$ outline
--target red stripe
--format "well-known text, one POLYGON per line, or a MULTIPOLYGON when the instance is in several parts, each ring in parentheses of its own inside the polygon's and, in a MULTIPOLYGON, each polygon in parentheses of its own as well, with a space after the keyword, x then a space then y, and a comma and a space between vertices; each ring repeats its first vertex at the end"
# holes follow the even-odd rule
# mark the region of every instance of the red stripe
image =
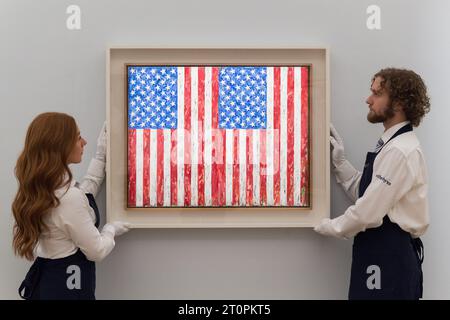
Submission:
POLYGON ((280 131, 279 133, 280 127, 280 67, 275 67, 274 70, 274 108, 273 112, 274 116, 274 121, 273 125, 274 131, 273 161, 274 168, 273 185, 273 189, 274 205, 280 205, 280 131))
POLYGON ((239 130, 233 130, 233 174, 232 172, 233 178, 232 177, 233 182, 232 189, 233 190, 232 195, 232 205, 239 205, 239 185, 240 187, 239 178, 239 150, 239 130))
POLYGON ((185 127, 184 136, 184 152, 185 150, 184 161, 185 159, 184 166, 185 170, 184 175, 184 183, 185 193, 184 206, 190 206, 191 200, 191 78, 190 73, 191 69, 187 66, 185 69, 184 98, 184 129, 185 127))
POLYGON ((157 197, 157 206, 163 206, 164 200, 164 134, 162 129, 158 129, 160 130, 157 130, 157 191, 156 189, 157 197))
POLYGON ((309 98, 308 96, 309 92, 309 67, 302 67, 302 88, 301 97, 302 101, 301 118, 301 134, 302 138, 301 145, 301 170, 302 174, 301 183, 301 204, 304 206, 309 206, 309 166, 308 155, 309 151, 308 147, 309 143, 309 133, 308 124, 309 114, 308 116, 309 108, 308 104, 309 98))
POLYGON ((218 200, 219 206, 225 206, 226 204, 226 172, 225 168, 226 164, 226 131, 224 130, 220 130, 220 141, 221 145, 219 147, 221 151, 222 149, 222 153, 219 160, 220 160, 219 167, 218 165, 219 184, 218 188, 219 196, 218 200))
POLYGON ((143 206, 147 208, 150 204, 150 198, 149 194, 150 184, 149 182, 150 178, 149 174, 150 170, 150 129, 144 129, 143 132, 143 206))
POLYGON ((261 130, 260 133, 260 187, 260 204, 264 207, 267 203, 267 199, 266 178, 266 170, 267 166, 266 155, 266 130, 261 130))
POLYGON ((203 132, 204 126, 204 107, 205 101, 204 97, 205 83, 205 67, 199 67, 198 70, 198 139, 199 143, 198 150, 198 206, 205 206, 204 187, 205 189, 204 182, 204 136, 203 132))
POLYGON ((133 129, 128 129, 128 207, 136 207, 136 158, 135 160, 136 154, 136 131, 133 129))
POLYGON ((211 126, 212 144, 212 153, 211 157, 212 161, 211 180, 212 185, 211 188, 212 206, 218 206, 220 202, 219 199, 219 186, 220 176, 218 171, 219 167, 219 155, 221 152, 219 149, 219 136, 220 136, 218 128, 218 68, 214 67, 212 69, 212 80, 211 78, 212 86, 212 112, 211 116, 212 120, 211 126))
POLYGON ((252 206, 253 200, 253 151, 252 136, 253 130, 249 129, 250 130, 246 130, 246 185, 246 202, 247 206, 252 206))
POLYGON ((288 68, 287 89, 287 173, 287 206, 294 206, 294 70, 293 66, 288 68))
POLYGON ((171 205, 176 206, 177 204, 177 131, 178 130, 175 129, 171 130, 171 143, 170 164, 170 174, 171 180, 170 178, 171 190, 171 205))

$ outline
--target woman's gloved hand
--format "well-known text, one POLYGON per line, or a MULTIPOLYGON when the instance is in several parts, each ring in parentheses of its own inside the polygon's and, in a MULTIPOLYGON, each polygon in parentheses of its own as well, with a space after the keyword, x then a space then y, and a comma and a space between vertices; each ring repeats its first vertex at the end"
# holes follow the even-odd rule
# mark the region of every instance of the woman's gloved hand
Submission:
POLYGON ((110 223, 108 223, 104 226, 102 231, 106 231, 112 233, 114 237, 115 236, 119 236, 129 231, 131 226, 131 224, 127 222, 118 221, 114 221, 110 223))
POLYGON ((95 156, 95 158, 101 161, 106 162, 107 139, 107 132, 106 121, 105 121, 98 137, 97 142, 97 148, 95 156))

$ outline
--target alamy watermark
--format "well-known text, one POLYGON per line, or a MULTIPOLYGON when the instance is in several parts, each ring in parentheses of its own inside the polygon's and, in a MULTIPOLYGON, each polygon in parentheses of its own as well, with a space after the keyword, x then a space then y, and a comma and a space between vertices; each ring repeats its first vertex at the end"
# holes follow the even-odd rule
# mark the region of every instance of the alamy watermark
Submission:
POLYGON ((366 285, 369 290, 373 290, 375 289, 380 290, 381 288, 381 270, 379 266, 377 265, 371 265, 367 267, 366 272, 366 273, 371 275, 367 278, 366 285))
POLYGON ((66 273, 71 275, 67 278, 66 285, 69 290, 77 289, 81 289, 81 270, 79 266, 77 265, 71 265, 67 267, 66 272, 66 273))
POLYGON ((67 18, 66 22, 66 26, 68 30, 80 30, 81 28, 81 10, 79 6, 77 5, 71 5, 67 7, 66 12, 69 16, 67 18))

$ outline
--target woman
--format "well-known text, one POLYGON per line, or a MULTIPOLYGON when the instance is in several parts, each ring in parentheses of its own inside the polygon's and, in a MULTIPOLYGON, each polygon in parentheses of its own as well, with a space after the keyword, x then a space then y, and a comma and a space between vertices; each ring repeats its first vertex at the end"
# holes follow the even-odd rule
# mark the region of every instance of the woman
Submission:
POLYGON ((95 261, 100 261, 108 255, 115 245, 114 237, 129 231, 129 224, 117 221, 105 225, 100 233, 98 229, 99 221, 99 213, 94 198, 99 190, 105 175, 106 153, 106 125, 104 125, 98 139, 95 158, 91 160, 87 174, 79 184, 73 180, 69 165, 81 162, 84 147, 87 143, 81 136, 74 118, 64 113, 49 112, 38 115, 32 122, 28 129, 23 150, 17 161, 15 173, 18 180, 19 188, 12 205, 15 221, 13 241, 13 247, 16 255, 31 260, 37 257, 18 290, 23 299, 95 299, 95 261))

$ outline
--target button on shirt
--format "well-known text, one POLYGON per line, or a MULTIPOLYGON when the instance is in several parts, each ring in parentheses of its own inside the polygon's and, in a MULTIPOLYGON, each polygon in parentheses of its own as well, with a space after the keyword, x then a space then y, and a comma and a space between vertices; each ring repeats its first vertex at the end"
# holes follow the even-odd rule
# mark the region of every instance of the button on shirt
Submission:
POLYGON ((95 213, 90 206, 85 193, 92 193, 95 197, 101 185, 105 175, 105 164, 104 162, 94 158, 90 163, 87 174, 79 184, 73 180, 70 184, 55 191, 60 203, 56 208, 51 209, 47 215, 45 215, 44 222, 49 229, 41 234, 37 245, 35 248, 35 256, 46 258, 54 259, 66 257, 75 253, 79 247, 89 260, 94 261, 99 261, 106 257, 111 251, 115 245, 114 236, 111 232, 105 230, 101 232, 95 227, 95 213))
POLYGON ((344 214, 334 219, 325 219, 319 227, 319 233, 347 239, 368 228, 374 228, 380 226, 383 221, 383 217, 387 214, 391 221, 399 225, 403 230, 409 232, 414 239, 424 234, 429 224, 428 203, 427 195, 428 183, 427 171, 423 153, 418 139, 413 131, 401 134, 390 141, 389 140, 397 131, 410 122, 406 121, 398 124, 385 131, 381 138, 385 144, 375 159, 373 167, 373 173, 371 182, 362 197, 358 198, 359 185, 362 173, 356 170, 347 160, 334 170, 338 183, 342 185, 347 194, 355 203, 346 210, 344 214))

